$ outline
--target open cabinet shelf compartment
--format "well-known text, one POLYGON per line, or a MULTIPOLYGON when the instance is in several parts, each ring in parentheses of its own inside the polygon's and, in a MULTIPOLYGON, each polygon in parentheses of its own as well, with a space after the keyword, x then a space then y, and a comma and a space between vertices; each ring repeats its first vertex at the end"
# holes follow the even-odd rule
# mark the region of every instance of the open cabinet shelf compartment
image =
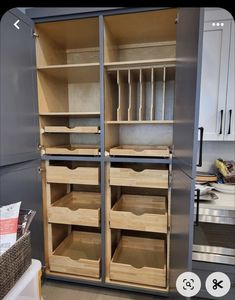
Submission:
POLYGON ((99 63, 99 22, 98 17, 73 20, 39 23, 35 25, 38 36, 36 40, 37 62, 38 67, 49 67, 55 65, 80 64, 88 64, 99 63))
POLYGON ((90 192, 82 192, 72 191, 67 194, 53 203, 52 205, 48 207, 48 222, 52 223, 65 224, 81 225, 85 226, 100 227, 100 217, 101 197, 100 193, 90 192))
POLYGON ((50 256, 49 259, 50 270, 52 271, 83 276, 98 278, 100 277, 101 246, 101 239, 99 233, 76 231, 72 231, 56 248, 50 256))
POLYGON ((110 212, 110 228, 123 229, 145 231, 152 232, 167 233, 167 220, 166 199, 165 197, 157 196, 135 195, 123 194, 116 203, 115 203, 110 212))
POLYGON ((144 285, 162 287, 166 287, 166 248, 164 240, 157 239, 143 238, 128 236, 122 236, 115 251, 110 264, 110 279, 116 281, 122 282, 135 283, 144 285))
POLYGON ((167 10, 134 13, 130 14, 124 14, 112 16, 104 16, 104 23, 105 27, 104 34, 104 44, 105 42, 104 52, 105 64, 116 64, 126 62, 140 62, 149 59, 147 60, 175 59, 176 24, 175 26, 176 13, 176 9, 165 9, 167 10))
POLYGON ((42 154, 57 155, 90 155, 95 156, 99 155, 100 151, 100 119, 91 117, 83 118, 79 118, 72 116, 40 116, 40 122, 41 142, 42 154))
POLYGON ((175 72, 175 65, 165 65, 161 67, 154 67, 150 65, 144 68, 139 67, 133 68, 129 67, 110 70, 106 71, 106 91, 105 95, 106 101, 106 124, 137 124, 143 122, 143 124, 163 124, 172 123, 173 117, 174 88, 175 72))

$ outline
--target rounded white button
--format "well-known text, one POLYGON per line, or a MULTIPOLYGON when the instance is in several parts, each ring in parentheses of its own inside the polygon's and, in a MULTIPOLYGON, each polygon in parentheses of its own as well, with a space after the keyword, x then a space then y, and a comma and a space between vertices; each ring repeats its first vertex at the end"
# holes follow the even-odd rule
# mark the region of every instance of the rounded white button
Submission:
POLYGON ((231 286, 231 282, 229 278, 225 273, 221 272, 216 272, 212 273, 207 277, 205 285, 206 285, 206 288, 209 294, 215 297, 222 297, 226 295, 229 291, 231 286))
POLYGON ((199 277, 195 273, 191 272, 185 272, 181 274, 180 274, 177 279, 176 282, 176 286, 177 290, 182 296, 187 297, 192 297, 194 296, 200 291, 201 287, 201 281, 199 277))

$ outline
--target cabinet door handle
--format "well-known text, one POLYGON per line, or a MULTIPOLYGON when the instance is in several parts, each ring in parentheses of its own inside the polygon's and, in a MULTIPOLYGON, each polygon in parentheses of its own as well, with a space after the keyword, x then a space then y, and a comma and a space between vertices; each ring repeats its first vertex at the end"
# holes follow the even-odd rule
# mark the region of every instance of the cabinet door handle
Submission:
POLYGON ((231 121, 232 113, 232 109, 230 109, 229 112, 229 121, 228 130, 227 134, 231 134, 231 121))
POLYGON ((196 189, 195 192, 196 190, 196 216, 195 225, 198 226, 199 224, 199 212, 200 196, 200 189, 196 189))
POLYGON ((223 110, 221 110, 220 113, 220 127, 219 134, 222 134, 223 120, 223 110))
POLYGON ((202 152, 203 142, 203 138, 204 128, 202 127, 197 128, 199 129, 200 133, 200 139, 199 154, 199 158, 197 166, 200 167, 202 166, 202 152))

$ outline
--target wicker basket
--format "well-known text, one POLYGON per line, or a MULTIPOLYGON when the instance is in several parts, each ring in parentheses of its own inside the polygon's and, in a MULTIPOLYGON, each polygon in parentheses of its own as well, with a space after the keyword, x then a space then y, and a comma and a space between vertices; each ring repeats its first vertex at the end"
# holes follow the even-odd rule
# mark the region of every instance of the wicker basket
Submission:
POLYGON ((15 244, 0 256, 0 300, 5 296, 20 278, 23 274, 28 268, 31 264, 31 250, 30 235, 29 231, 22 236, 22 237, 17 240, 15 244))

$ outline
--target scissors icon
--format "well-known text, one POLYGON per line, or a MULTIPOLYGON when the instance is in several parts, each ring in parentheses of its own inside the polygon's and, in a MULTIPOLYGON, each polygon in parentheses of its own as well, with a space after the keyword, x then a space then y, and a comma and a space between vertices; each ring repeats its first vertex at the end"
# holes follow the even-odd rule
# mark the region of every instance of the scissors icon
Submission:
POLYGON ((213 282, 214 283, 213 288, 215 290, 217 290, 218 286, 220 288, 223 288, 223 286, 221 285, 223 281, 224 280, 220 280, 218 283, 217 279, 213 279, 212 283, 213 282))

